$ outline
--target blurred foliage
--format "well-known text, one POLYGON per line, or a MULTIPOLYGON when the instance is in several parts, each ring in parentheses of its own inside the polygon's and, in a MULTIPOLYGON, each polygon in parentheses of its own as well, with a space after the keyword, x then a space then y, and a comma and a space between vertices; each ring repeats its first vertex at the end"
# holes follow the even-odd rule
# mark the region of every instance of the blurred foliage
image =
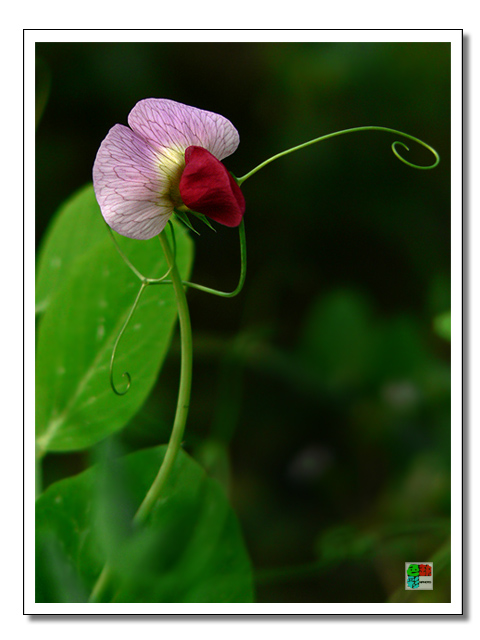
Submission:
MULTIPOLYGON (((99 144, 114 123, 125 123, 130 109, 143 97, 164 97, 221 113, 230 119, 240 132, 241 145, 225 165, 240 176, 271 155, 317 136, 354 126, 379 125, 401 130, 424 140, 438 150, 442 161, 434 171, 416 171, 398 162, 389 149, 395 137, 379 132, 358 133, 330 140, 274 162, 245 183, 248 268, 246 288, 237 299, 224 300, 189 291, 194 335, 194 372, 191 408, 184 447, 221 483, 236 511, 257 573, 257 600, 267 602, 384 602, 403 598, 404 561, 434 561, 434 591, 414 594, 416 599, 450 600, 448 545, 450 509, 450 346, 435 320, 450 309, 450 51, 447 43, 38 43, 37 50, 44 76, 51 78, 49 97, 37 130, 37 236, 41 241, 53 212, 75 190, 91 180, 91 168, 99 144)), ((178 380, 179 341, 175 341, 149 400, 121 434, 122 445, 128 452, 166 442, 174 412, 178 380)), ((239 274, 237 231, 222 228, 195 238, 194 281, 224 290, 235 285, 239 274)), ((45 484, 78 472, 89 463, 86 455, 50 455, 45 458, 45 484)), ((408 159, 423 165, 432 162, 426 150, 409 145, 408 159)), ((54 548, 51 555, 60 567, 62 559, 54 548)))
POLYGON ((451 312, 446 312, 439 315, 434 318, 434 329, 437 334, 438 335, 446 340, 451 340, 451 312))
POLYGON ((253 598, 251 566, 243 544, 236 518, 222 491, 187 454, 181 452, 159 502, 142 528, 131 527, 136 505, 140 503, 151 484, 163 459, 166 447, 154 448, 121 458, 109 443, 100 454, 100 463, 83 473, 54 484, 37 500, 36 519, 36 600, 42 602, 84 602, 106 562, 115 580, 109 590, 105 590, 106 602, 251 602, 253 598))

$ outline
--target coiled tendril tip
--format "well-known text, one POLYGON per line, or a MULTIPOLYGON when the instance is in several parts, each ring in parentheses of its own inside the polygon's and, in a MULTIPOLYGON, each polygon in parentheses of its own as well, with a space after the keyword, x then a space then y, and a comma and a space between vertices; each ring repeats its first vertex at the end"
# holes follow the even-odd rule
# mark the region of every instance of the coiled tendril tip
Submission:
POLYGON ((122 375, 122 377, 127 378, 127 385, 124 391, 119 391, 116 387, 113 380, 113 371, 111 368, 110 377, 110 381, 111 387, 113 391, 116 395, 121 396, 125 395, 129 390, 131 385, 131 377, 129 373, 125 371, 122 375))
POLYGON ((306 147, 331 138, 342 135, 356 132, 369 131, 382 131, 403 136, 419 144, 430 151, 435 156, 435 161, 432 165, 423 166, 412 163, 402 157, 396 149, 396 145, 402 145, 408 152, 409 148, 404 143, 397 141, 392 144, 392 150, 395 156, 403 163, 413 168, 425 170, 434 168, 440 163, 440 156, 431 146, 419 139, 406 133, 393 129, 381 126, 371 126, 369 125, 347 129, 324 135, 281 152, 264 161, 248 173, 240 178, 236 178, 237 183, 240 185, 258 171, 275 160, 280 158, 288 154, 302 149, 306 147))
POLYGON ((433 154, 435 158, 435 162, 433 164, 424 166, 415 164, 410 162, 400 155, 397 149, 398 144, 408 151, 410 150, 408 146, 404 143, 400 141, 396 141, 392 143, 391 147, 394 154, 400 161, 409 166, 416 169, 424 170, 433 169, 438 165, 440 161, 440 157, 436 150, 419 139, 415 139, 417 142, 426 148, 433 154))

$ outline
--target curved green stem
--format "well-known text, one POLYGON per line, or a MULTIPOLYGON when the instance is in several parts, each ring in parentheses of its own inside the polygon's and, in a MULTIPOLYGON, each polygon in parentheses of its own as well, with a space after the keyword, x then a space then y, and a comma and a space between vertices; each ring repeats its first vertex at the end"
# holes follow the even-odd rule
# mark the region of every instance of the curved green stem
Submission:
POLYGON ((167 264, 171 267, 172 282, 177 302, 182 350, 181 355, 181 368, 179 388, 175 420, 165 456, 159 471, 147 494, 134 517, 134 523, 139 524, 145 521, 162 491, 167 481, 178 453, 180 449, 184 432, 189 407, 192 375, 192 337, 189 311, 183 284, 170 247, 164 233, 160 233, 159 238, 167 260, 167 264))
MULTIPOLYGON (((172 267, 170 267, 164 275, 159 278, 149 278, 145 276, 136 268, 123 251, 119 245, 110 227, 107 224, 107 228, 110 235, 118 252, 127 266, 144 285, 153 284, 158 284, 164 281, 171 273, 172 267)), ((176 256, 176 241, 174 227, 170 220, 168 222, 172 234, 173 252, 174 260, 176 256)))
POLYGON ((424 166, 416 165, 404 159, 398 152, 396 148, 398 144, 409 150, 404 143, 396 141, 392 144, 392 151, 398 159, 409 166, 419 169, 432 169, 437 166, 440 161, 439 154, 429 145, 415 137, 397 130, 380 126, 362 126, 339 131, 319 137, 279 153, 266 160, 245 175, 236 179, 240 186, 242 183, 268 164, 281 157, 293 152, 327 139, 348 133, 371 130, 375 130, 398 134, 416 142, 429 150, 435 156, 435 161, 432 165, 424 166))
MULTIPOLYGON (((181 357, 181 368, 179 389, 176 412, 172 430, 166 453, 157 475, 134 517, 133 521, 136 526, 141 525, 147 518, 158 499, 169 477, 180 449, 185 428, 189 408, 192 376, 192 337, 189 310, 184 289, 178 269, 175 262, 175 258, 163 231, 159 237, 172 277, 172 282, 177 302, 182 350, 181 357)), ((89 602, 101 602, 110 585, 113 575, 111 565, 107 562, 99 576, 89 598, 89 602)), ((143 290, 150 283, 143 283, 135 304, 130 314, 129 319, 143 290)))
POLYGON ((107 562, 104 566, 93 588, 89 598, 89 602, 97 603, 101 601, 104 594, 109 585, 112 575, 112 571, 110 566, 107 562))
POLYGON ((129 313, 115 341, 110 360, 110 385, 115 394, 121 396, 125 395, 129 390, 131 383, 131 377, 128 372, 124 372, 122 376, 127 378, 127 385, 124 391, 120 392, 115 386, 113 379, 113 367, 117 349, 119 342, 129 323, 137 307, 142 294, 147 285, 144 281, 141 286, 135 300, 129 313))
POLYGON ((106 224, 107 229, 114 244, 116 249, 122 258, 125 263, 136 276, 138 278, 139 278, 143 283, 146 279, 140 271, 136 268, 123 251, 119 245, 114 235, 112 230, 108 224, 106 224))
POLYGON ((234 297, 240 293, 244 285, 246 277, 246 270, 247 266, 246 257, 246 241, 244 221, 243 219, 239 226, 240 248, 241 266, 239 282, 236 288, 231 292, 225 292, 187 281, 183 281, 183 284, 188 287, 192 288, 221 297, 228 298, 234 297))
MULTIPOLYGON (((160 278, 147 278, 142 275, 127 258, 117 243, 114 235, 110 232, 112 238, 119 253, 129 268, 135 273, 142 283, 139 291, 131 309, 115 341, 110 361, 110 384, 112 389, 116 395, 123 396, 129 391, 131 384, 131 376, 127 371, 122 374, 127 381, 126 387, 123 391, 119 391, 116 387, 113 378, 113 368, 118 345, 138 305, 141 296, 145 288, 150 285, 174 284, 173 280, 166 280, 167 276, 172 272, 176 256, 176 245, 175 234, 173 225, 169 222, 172 234, 173 252, 172 260, 166 273, 160 278)), ((187 281, 180 281, 183 286, 197 289, 201 291, 222 297, 229 298, 236 296, 242 289, 244 285, 246 277, 246 241, 244 221, 239 226, 240 250, 241 265, 239 282, 236 288, 231 292, 225 292, 187 281)), ((166 242, 165 231, 158 236, 161 243, 166 242)))
MULTIPOLYGON (((241 265, 239 282, 236 288, 231 292, 225 292, 187 281, 182 281, 182 284, 187 287, 196 289, 219 297, 230 298, 234 297, 240 293, 243 288, 245 282, 247 265, 246 244, 246 240, 244 220, 243 219, 239 226, 240 250, 241 265)), ((163 281, 153 282, 150 284, 172 284, 173 280, 161 280, 163 281)))

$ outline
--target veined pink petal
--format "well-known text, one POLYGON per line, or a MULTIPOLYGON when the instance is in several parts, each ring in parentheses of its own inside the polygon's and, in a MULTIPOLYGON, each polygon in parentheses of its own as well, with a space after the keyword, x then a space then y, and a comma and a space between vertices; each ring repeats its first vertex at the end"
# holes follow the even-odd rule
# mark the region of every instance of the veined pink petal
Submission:
POLYGON ((109 132, 99 148, 93 168, 93 180, 96 197, 103 215, 109 226, 122 235, 138 239, 149 239, 161 232, 167 223, 174 206, 168 192, 170 188, 170 180, 160 168, 158 153, 141 137, 127 127, 117 124, 109 132))
POLYGON ((220 161, 233 153, 239 145, 239 136, 237 131, 230 121, 218 114, 165 99, 150 98, 139 101, 128 115, 128 124, 134 131, 152 144, 157 146, 157 151, 162 148, 174 149, 183 153, 190 146, 200 146, 211 152, 220 161))
POLYGON ((190 164, 188 185, 184 179, 184 191, 202 213, 204 208, 212 218, 228 226, 239 225, 245 208, 243 197, 235 182, 220 161, 235 151, 239 143, 238 133, 231 123, 223 116, 168 100, 151 98, 139 102, 129 114, 128 121, 131 128, 116 124, 109 132, 101 145, 94 163, 93 176, 95 193, 105 220, 118 233, 132 238, 147 239, 159 234, 164 228, 175 207, 184 205, 179 188, 185 165, 185 153, 188 148, 195 148, 203 153, 202 158, 209 157, 208 172, 204 162, 190 164), (198 165, 199 178, 203 175, 210 197, 197 197, 203 187, 192 173, 193 168, 198 165))

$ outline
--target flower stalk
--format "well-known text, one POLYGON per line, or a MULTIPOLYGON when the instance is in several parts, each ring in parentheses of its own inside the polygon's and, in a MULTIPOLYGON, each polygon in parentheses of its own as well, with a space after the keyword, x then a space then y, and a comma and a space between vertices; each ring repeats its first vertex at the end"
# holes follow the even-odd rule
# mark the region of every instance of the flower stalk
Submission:
MULTIPOLYGON (((181 347, 181 369, 176 412, 173 426, 166 453, 156 477, 136 513, 133 519, 133 524, 138 526, 144 523, 153 509, 169 478, 181 446, 189 409, 192 377, 192 336, 189 310, 183 283, 176 264, 175 257, 166 237, 166 233, 162 232, 159 237, 162 248, 164 252, 176 298, 180 329, 181 347)), ((89 598, 89 602, 101 602, 105 593, 109 588, 113 575, 111 567, 107 562, 99 576, 89 598)), ((146 285, 143 281, 140 293, 146 285)))
POLYGON ((174 257, 165 233, 161 233, 159 237, 168 265, 177 303, 180 329, 181 347, 181 370, 176 412, 173 427, 164 460, 156 477, 134 517, 134 524, 141 524, 146 520, 168 479, 181 446, 189 408, 192 376, 192 336, 189 310, 184 288, 174 257))

